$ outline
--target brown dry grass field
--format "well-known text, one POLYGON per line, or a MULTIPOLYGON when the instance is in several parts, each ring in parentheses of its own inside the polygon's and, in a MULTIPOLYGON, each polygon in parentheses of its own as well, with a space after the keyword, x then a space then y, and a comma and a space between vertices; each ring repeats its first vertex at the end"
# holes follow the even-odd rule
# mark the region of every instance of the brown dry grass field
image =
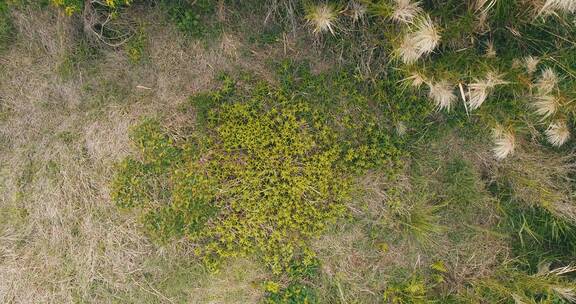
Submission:
MULTIPOLYGON (((201 282, 197 279, 209 275, 191 265, 185 250, 178 243, 159 248, 151 244, 141 232, 133 217, 118 212, 110 200, 108 187, 114 163, 131 151, 127 130, 143 116, 160 114, 165 120, 176 124, 195 119, 193 113, 187 115, 177 114, 176 110, 191 94, 209 88, 217 72, 241 66, 259 70, 259 60, 240 58, 233 50, 242 43, 234 37, 224 36, 221 42, 207 48, 200 43, 188 42, 174 28, 145 24, 149 33, 148 62, 141 66, 133 66, 123 51, 105 50, 101 59, 86 66, 72 66, 70 72, 79 77, 64 77, 60 71, 77 35, 70 18, 55 10, 27 10, 14 13, 14 21, 21 35, 15 45, 1 57, 2 66, 0 88, 2 103, 1 142, 0 225, 0 303, 73 303, 85 298, 95 303, 161 302, 172 303, 171 298, 188 299, 194 303, 252 302, 261 293, 248 283, 265 275, 259 266, 248 260, 231 263, 229 270, 201 282), (158 289, 172 289, 168 295, 158 289)), ((142 21, 158 19, 159 12, 152 11, 140 16, 142 21)))

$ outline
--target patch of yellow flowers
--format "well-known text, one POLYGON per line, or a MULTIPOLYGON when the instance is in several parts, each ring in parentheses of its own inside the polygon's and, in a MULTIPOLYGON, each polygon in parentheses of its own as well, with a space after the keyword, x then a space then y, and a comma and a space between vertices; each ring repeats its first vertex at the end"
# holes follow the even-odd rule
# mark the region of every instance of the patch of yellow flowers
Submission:
MULTIPOLYGON (((66 14, 66 15, 70 16, 77 12, 80 12, 84 4, 82 0, 51 0, 52 4, 57 7, 63 8, 66 14)), ((105 0, 103 1, 97 1, 98 4, 102 4, 106 6, 111 8, 115 8, 119 5, 127 5, 131 4, 132 0, 105 0)))

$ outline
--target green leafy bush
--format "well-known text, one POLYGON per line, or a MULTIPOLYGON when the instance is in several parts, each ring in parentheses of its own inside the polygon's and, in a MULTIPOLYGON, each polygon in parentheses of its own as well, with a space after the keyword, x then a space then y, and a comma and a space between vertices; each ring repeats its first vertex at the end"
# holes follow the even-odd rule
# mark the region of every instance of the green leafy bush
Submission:
POLYGON ((143 210, 143 220, 148 232, 156 239, 165 241, 173 237, 182 235, 195 236, 207 221, 216 211, 213 201, 215 181, 205 176, 204 168, 186 156, 190 149, 189 145, 178 146, 164 131, 156 120, 146 120, 133 130, 131 138, 140 152, 141 160, 127 158, 118 165, 118 173, 112 184, 112 197, 119 206, 127 208, 138 207, 143 210))

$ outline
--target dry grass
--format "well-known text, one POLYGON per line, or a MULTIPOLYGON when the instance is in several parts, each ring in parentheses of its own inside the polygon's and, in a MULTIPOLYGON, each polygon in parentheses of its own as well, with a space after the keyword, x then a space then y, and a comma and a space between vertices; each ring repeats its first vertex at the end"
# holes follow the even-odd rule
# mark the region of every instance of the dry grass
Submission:
MULTIPOLYGON (((131 151, 127 130, 143 116, 148 115, 189 123, 193 117, 182 115, 178 108, 191 94, 210 88, 217 72, 239 65, 252 66, 246 62, 240 62, 235 50, 240 47, 233 36, 225 36, 222 42, 206 49, 200 42, 189 42, 169 26, 148 24, 147 62, 132 65, 122 50, 102 49, 98 59, 87 66, 74 66, 72 77, 64 77, 58 73, 59 68, 78 40, 73 20, 51 10, 40 12, 31 10, 14 13, 15 22, 20 34, 15 46, 2 55, 3 73, 0 77, 0 89, 2 117, 0 121, 0 269, 0 303, 58 303, 89 302, 93 303, 134 302, 167 303, 185 301, 197 303, 235 303, 233 299, 221 293, 230 289, 240 298, 252 303, 259 297, 261 288, 247 283, 259 278, 262 271, 245 261, 224 269, 220 276, 204 285, 192 288, 192 282, 179 294, 167 294, 159 280, 165 273, 165 268, 153 266, 166 259, 185 259, 189 254, 184 244, 177 243, 161 248, 150 243, 144 235, 133 215, 119 212, 109 199, 108 186, 114 163, 131 151), (202 295, 215 294, 211 299, 202 295)), ((189 283, 201 273, 201 269, 180 275, 189 283)), ((160 20, 159 12, 153 11, 141 16, 142 20, 160 20)))
POLYGON ((466 293, 467 283, 490 277, 509 253, 505 238, 494 231, 499 219, 496 204, 478 175, 472 176, 472 184, 465 185, 472 188, 474 200, 468 204, 454 200, 445 192, 449 185, 444 181, 448 172, 446 166, 455 159, 462 159, 476 171, 485 166, 485 157, 490 157, 488 148, 479 149, 451 133, 436 141, 414 149, 415 155, 404 173, 392 179, 378 172, 373 172, 358 180, 358 188, 362 195, 356 196, 362 198, 349 206, 354 218, 343 222, 315 243, 322 265, 321 295, 326 303, 382 303, 381 294, 391 282, 415 274, 430 274, 432 264, 441 260, 447 271, 443 276, 445 281, 437 286, 445 294, 466 293), (401 223, 397 213, 412 210, 420 211, 430 207, 438 209, 428 219, 431 225, 442 229, 430 229, 424 242, 413 237, 413 232, 401 223))
POLYGON ((545 208, 555 215, 570 221, 576 222, 576 207, 574 203, 572 191, 573 175, 575 171, 573 154, 562 155, 531 143, 530 146, 518 151, 517 155, 510 161, 494 164, 491 169, 493 179, 509 186, 515 199, 528 205, 536 205, 545 208))
POLYGON ((412 244, 406 243, 390 245, 386 243, 370 239, 363 225, 351 224, 341 224, 341 226, 327 233, 313 244, 322 263, 321 278, 317 286, 320 298, 320 303, 356 303, 381 303, 381 293, 397 273, 396 269, 412 269, 418 267, 420 262, 420 255, 414 248, 412 244))
POLYGON ((214 275, 210 275, 201 280, 194 282, 199 285, 193 288, 189 299, 189 303, 257 303, 262 296, 261 287, 259 284, 269 277, 266 269, 256 261, 244 260, 233 260, 219 273, 214 275))

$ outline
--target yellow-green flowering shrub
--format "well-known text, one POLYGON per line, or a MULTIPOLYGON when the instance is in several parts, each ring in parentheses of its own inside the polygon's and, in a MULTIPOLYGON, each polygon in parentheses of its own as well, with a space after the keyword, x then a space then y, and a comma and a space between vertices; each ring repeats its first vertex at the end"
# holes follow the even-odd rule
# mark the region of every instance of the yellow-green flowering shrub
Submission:
POLYGON ((316 235, 325 228, 326 223, 338 217, 342 212, 347 186, 346 181, 336 169, 340 154, 339 146, 322 138, 322 126, 304 118, 310 111, 304 104, 277 105, 269 108, 258 102, 245 103, 233 103, 222 107, 214 118, 213 125, 218 138, 218 153, 214 153, 210 161, 211 171, 216 175, 222 187, 218 204, 221 210, 217 220, 207 234, 211 240, 204 249, 204 254, 212 257, 235 256, 240 253, 261 252, 264 260, 276 272, 283 270, 294 256, 305 246, 304 240, 316 235))
MULTIPOLYGON (((294 258, 305 264, 315 263, 314 253, 307 249, 307 240, 319 234, 327 225, 343 213, 349 185, 341 166, 345 165, 344 154, 333 131, 318 119, 310 108, 301 102, 292 102, 281 93, 263 86, 247 100, 233 100, 215 107, 206 114, 207 127, 202 134, 191 134, 188 139, 176 141, 155 120, 146 120, 132 131, 132 140, 139 151, 138 158, 128 158, 118 165, 118 173, 112 184, 112 197, 120 206, 129 208, 136 207, 141 210, 144 223, 151 236, 163 240, 176 236, 184 236, 198 244, 197 253, 214 270, 222 258, 257 253, 261 255, 264 262, 277 274, 288 270, 294 258)), ((229 84, 222 89, 208 96, 202 95, 201 102, 219 102, 232 91, 229 84)))
MULTIPOLYGON (((50 1, 54 6, 63 8, 68 15, 71 15, 78 12, 81 12, 84 6, 84 0, 52 0, 50 1)), ((129 0, 105 0, 101 1, 98 1, 97 4, 106 6, 110 8, 115 8, 121 5, 128 5, 133 1, 129 0)))

